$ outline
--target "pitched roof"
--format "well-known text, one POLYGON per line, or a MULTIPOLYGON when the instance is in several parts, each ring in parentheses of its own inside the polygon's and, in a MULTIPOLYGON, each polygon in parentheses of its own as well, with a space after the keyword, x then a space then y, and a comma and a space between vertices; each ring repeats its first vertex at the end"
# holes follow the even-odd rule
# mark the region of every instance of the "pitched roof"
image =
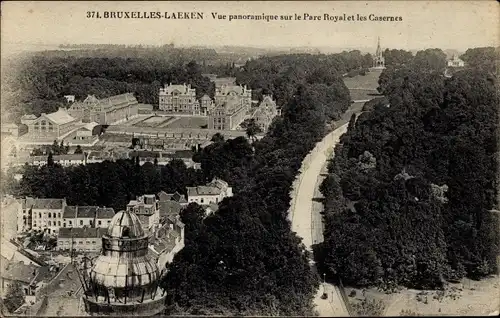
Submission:
POLYGON ((63 218, 88 218, 111 219, 115 214, 114 210, 115 209, 111 208, 92 206, 66 206, 63 213, 63 218))
POLYGON ((34 198, 27 197, 27 198, 22 200, 22 207, 30 209, 30 208, 35 209, 52 209, 57 210, 62 209, 64 204, 65 204, 65 199, 44 199, 34 198))
POLYGON ((25 265, 23 262, 13 263, 12 262, 7 264, 8 265, 6 269, 0 273, 0 275, 3 279, 7 279, 12 280, 23 282, 29 284, 36 277, 37 271, 36 273, 37 266, 31 265, 25 265))
POLYGON ((77 238, 100 238, 107 233, 107 229, 105 228, 91 228, 86 227, 82 228, 61 228, 59 229, 58 238, 72 238, 70 237, 77 238))
POLYGON ((66 206, 64 209, 63 214, 63 218, 76 218, 76 206, 66 206))
POLYGON ((218 195, 221 193, 221 189, 218 188, 214 186, 199 186, 195 187, 187 187, 188 197, 190 196, 207 195, 218 195))
POLYGON ((185 196, 176 191, 176 192, 172 194, 168 194, 162 191, 160 194, 163 193, 161 198, 159 199, 162 200, 162 199, 166 201, 169 200, 171 200, 180 203, 187 203, 185 196))
POLYGON ((115 214, 115 212, 113 208, 109 208, 103 207, 102 208, 98 208, 97 214, 97 218, 102 219, 111 219, 115 214))
POLYGON ((92 218, 96 217, 97 213, 97 206, 76 206, 76 217, 79 218, 92 218))
POLYGON ((27 115, 23 115, 21 118, 21 120, 35 120, 37 117, 33 114, 29 114, 27 115))
POLYGON ((99 100, 94 96, 96 95, 89 95, 85 98, 84 102, 87 103, 99 103, 99 100))
POLYGON ((204 94, 201 98, 201 100, 211 100, 211 98, 206 94, 204 94))
POLYGON ((91 122, 86 124, 82 127, 84 128, 91 131, 97 126, 98 126, 98 123, 95 122, 91 122))
POLYGON ((107 109, 111 109, 123 105, 129 105, 135 103, 137 103, 137 100, 133 94, 134 93, 124 93, 126 94, 122 94, 113 96, 106 98, 100 100, 100 104, 106 106, 107 109))
POLYGON ((58 111, 49 114, 45 114, 46 117, 50 120, 59 125, 65 124, 76 120, 75 118, 70 115, 69 114, 64 108, 59 108, 58 111))
POLYGON ((171 215, 178 215, 182 209, 182 206, 178 202, 169 200, 171 201, 160 201, 159 204, 159 213, 161 217, 163 217, 171 215))

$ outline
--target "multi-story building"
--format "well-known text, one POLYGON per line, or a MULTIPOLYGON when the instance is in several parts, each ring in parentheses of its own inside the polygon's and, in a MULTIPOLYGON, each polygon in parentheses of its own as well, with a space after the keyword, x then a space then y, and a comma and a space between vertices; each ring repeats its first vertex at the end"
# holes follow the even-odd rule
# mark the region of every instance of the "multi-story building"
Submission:
POLYGON ((206 94, 204 94, 200 99, 200 111, 201 115, 207 116, 210 111, 214 108, 214 103, 212 99, 206 94))
POLYGON ((61 228, 58 235, 57 240, 57 250, 71 250, 76 251, 97 252, 101 250, 102 246, 102 237, 107 231, 107 227, 96 228, 85 227, 81 228, 61 228))
POLYGON ((159 223, 160 218, 159 213, 159 209, 158 200, 156 200, 156 196, 154 194, 150 195, 144 195, 137 198, 137 200, 131 200, 127 206, 127 211, 135 213, 141 222, 143 229, 150 234, 159 223))
POLYGON ((208 184, 203 186, 191 187, 187 187, 187 199, 188 203, 194 202, 200 205, 205 206, 213 203, 217 204, 223 200, 224 198, 233 196, 232 189, 225 181, 219 179, 215 179, 208 184))
POLYGON ((223 85, 216 88, 215 97, 215 107, 208 112, 209 119, 208 122, 208 128, 218 130, 233 130, 241 124, 250 108, 252 103, 251 99, 252 91, 245 86, 227 85, 223 85))
POLYGON ((84 122, 95 122, 102 125, 106 125, 115 124, 138 116, 138 101, 132 93, 127 93, 125 94, 117 95, 106 98, 100 100, 93 95, 88 95, 86 99, 82 102, 75 102, 69 107, 68 112, 73 116, 80 119, 84 122))
POLYGON ((275 102, 270 95, 263 95, 263 101, 259 105, 257 109, 252 116, 255 120, 255 122, 259 127, 263 133, 267 132, 268 128, 272 121, 279 113, 275 102))
POLYGON ((208 127, 209 129, 220 130, 234 130, 242 123, 245 118, 248 109, 247 106, 240 105, 238 101, 232 100, 228 100, 217 106, 209 112, 208 127))
POLYGON ((110 223, 112 218, 115 214, 114 210, 111 208, 92 206, 65 206, 63 216, 63 228, 78 228, 86 226, 86 227, 99 228, 107 228, 110 223))
POLYGON ((91 206, 68 206, 65 199, 41 199, 28 197, 20 200, 19 208, 17 216, 18 218, 18 232, 24 232, 31 229, 36 230, 47 230, 49 234, 58 234, 60 228, 82 227, 84 226, 106 228, 114 214, 114 210, 110 208, 91 206))
MULTIPOLYGON (((65 167, 83 164, 86 164, 86 159, 85 154, 79 154, 53 155, 53 162, 59 164, 65 167)), ((22 166, 26 164, 34 166, 43 166, 47 164, 48 160, 48 155, 43 156, 35 156, 17 157, 11 161, 11 166, 22 166)))
POLYGON ((25 199, 21 199, 20 211, 18 213, 18 231, 21 232, 31 229, 36 230, 45 230, 50 234, 57 234, 59 228, 63 226, 63 210, 66 206, 66 199, 37 199, 28 197, 25 199))
POLYGON ((149 248, 152 253, 152 256, 156 259, 158 267, 161 269, 165 269, 167 264, 172 262, 174 257, 184 246, 184 224, 180 221, 179 216, 170 216, 165 219, 165 223, 155 231, 153 238, 150 242, 149 248))
POLYGON ((236 107, 242 106, 246 107, 248 110, 251 106, 252 100, 252 90, 247 88, 247 86, 237 85, 226 85, 224 84, 219 87, 216 87, 215 94, 215 102, 216 106, 223 104, 230 101, 238 106, 236 107))
POLYGON ((160 88, 159 95, 159 109, 168 113, 175 114, 181 114, 200 115, 200 105, 196 97, 196 90, 189 85, 184 84, 180 85, 174 85, 170 84, 165 86, 164 88, 160 88))
POLYGON ((29 139, 34 141, 39 140, 59 140, 66 136, 69 133, 77 128, 81 125, 81 120, 70 115, 67 110, 63 108, 59 108, 59 110, 50 114, 43 113, 38 117, 31 115, 26 115, 21 118, 21 123, 27 125, 29 131, 22 137, 25 139, 29 139))

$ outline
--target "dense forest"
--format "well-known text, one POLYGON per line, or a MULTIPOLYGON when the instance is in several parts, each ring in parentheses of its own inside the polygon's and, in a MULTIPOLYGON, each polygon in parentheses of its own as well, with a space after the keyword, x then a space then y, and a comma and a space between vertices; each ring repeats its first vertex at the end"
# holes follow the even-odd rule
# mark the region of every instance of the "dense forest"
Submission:
POLYGON ((186 226, 186 247, 175 256, 164 282, 171 296, 171 313, 208 314, 279 315, 308 315, 312 313, 312 299, 319 279, 309 266, 306 252, 298 237, 291 232, 287 214, 290 202, 290 188, 304 157, 326 133, 326 123, 337 117, 349 107, 349 94, 340 77, 332 78, 330 84, 308 83, 305 73, 299 83, 292 98, 283 110, 283 117, 275 120, 265 138, 251 144, 244 137, 225 141, 220 139, 204 149, 200 155, 203 172, 208 179, 214 176, 223 178, 234 186, 235 196, 221 201, 218 212, 203 220, 201 210, 193 204, 181 214, 186 226))
POLYGON ((162 190, 171 193, 177 191, 186 195, 186 187, 200 185, 206 182, 201 171, 186 167, 183 161, 174 159, 167 166, 158 166, 151 163, 146 163, 141 166, 132 160, 119 160, 115 162, 105 161, 101 163, 64 167, 50 162, 46 165, 41 167, 27 165, 21 168, 23 176, 19 183, 12 179, 15 171, 11 170, 2 176, 3 190, 16 196, 29 196, 41 198, 66 198, 69 205, 91 205, 112 207, 117 211, 124 209, 130 200, 144 194, 156 194, 162 190))
POLYGON ((359 286, 377 286, 390 289, 398 285, 417 288, 440 287, 447 281, 454 281, 466 276, 476 279, 498 272, 497 258, 499 254, 498 214, 491 211, 498 208, 497 194, 498 182, 498 84, 495 67, 500 55, 494 48, 478 48, 467 51, 462 57, 469 66, 446 79, 442 74, 445 56, 438 50, 429 50, 417 53, 414 59, 404 53, 380 75, 379 91, 386 96, 389 103, 374 103, 372 111, 363 113, 350 121, 347 132, 335 150, 335 155, 328 167, 329 174, 320 187, 325 197, 325 242, 318 249, 318 259, 323 269, 332 276, 338 276, 347 284, 359 286))
MULTIPOLYGON (((344 58, 332 56, 295 55, 258 59, 247 63, 249 69, 241 71, 238 81, 246 81, 264 89, 271 89, 287 103, 283 105, 283 115, 275 119, 265 137, 251 142, 243 137, 227 140, 214 137, 214 143, 194 155, 203 167, 198 171, 188 169, 180 162, 173 162, 164 168, 149 164, 140 166, 129 160, 64 168, 52 163, 41 168, 24 167, 24 176, 18 184, 13 183, 8 191, 17 195, 43 197, 66 197, 69 204, 107 205, 120 211, 132 197, 145 193, 156 193, 160 190, 185 192, 186 186, 203 184, 215 177, 224 178, 233 188, 234 196, 220 203, 218 212, 204 220, 199 206, 192 205, 181 214, 186 226, 186 247, 176 255, 164 282, 170 294, 170 313, 212 313, 270 315, 303 315, 312 313, 312 299, 318 284, 318 276, 310 269, 307 253, 300 240, 291 230, 287 216, 290 200, 290 188, 304 157, 327 132, 331 121, 337 119, 350 106, 349 92, 342 81, 341 74, 361 65, 354 62, 348 66, 342 65, 344 58), (331 60, 328 68, 318 62, 318 58, 331 60), (285 81, 279 82, 280 76, 287 76, 285 81)), ((89 60, 87 67, 81 69, 87 77, 98 76, 114 77, 111 72, 100 60, 89 60)), ((66 87, 72 77, 63 77, 60 87, 66 87)), ((127 72, 131 71, 133 63, 126 63, 127 72)), ((186 70, 196 65, 191 63, 185 66, 186 70)), ((4 178, 12 180, 12 172, 4 178)), ((139 77, 137 72, 132 76, 139 77)))

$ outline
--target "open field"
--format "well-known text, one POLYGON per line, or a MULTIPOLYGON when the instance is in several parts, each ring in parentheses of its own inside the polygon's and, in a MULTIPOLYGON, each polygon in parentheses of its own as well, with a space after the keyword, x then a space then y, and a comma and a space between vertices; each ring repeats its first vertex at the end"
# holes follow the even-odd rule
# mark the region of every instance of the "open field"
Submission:
POLYGON ((190 128, 199 129, 208 124, 208 118, 206 117, 176 117, 176 119, 167 124, 164 124, 160 127, 165 128, 169 128, 173 129, 178 128, 190 128))
POLYGON ((499 310, 500 304, 499 276, 494 276, 480 281, 473 281, 465 278, 462 283, 454 284, 450 284, 444 291, 404 289, 396 293, 390 294, 386 294, 374 288, 366 289, 363 294, 363 290, 346 287, 346 292, 348 296, 353 290, 357 292, 354 297, 349 297, 349 301, 353 307, 361 303, 363 299, 383 304, 382 312, 382 316, 401 316, 403 310, 407 311, 406 315, 418 316, 429 316, 446 315, 459 316, 463 315, 472 316, 491 315, 499 310))
POLYGON ((380 96, 376 90, 350 90, 351 101, 352 99, 353 101, 360 100, 369 100, 382 96, 381 94, 380 96))
POLYGON ((372 90, 376 90, 378 86, 378 79, 381 73, 381 70, 372 70, 364 76, 359 75, 351 78, 347 77, 343 78, 345 85, 350 89, 359 89, 372 90))

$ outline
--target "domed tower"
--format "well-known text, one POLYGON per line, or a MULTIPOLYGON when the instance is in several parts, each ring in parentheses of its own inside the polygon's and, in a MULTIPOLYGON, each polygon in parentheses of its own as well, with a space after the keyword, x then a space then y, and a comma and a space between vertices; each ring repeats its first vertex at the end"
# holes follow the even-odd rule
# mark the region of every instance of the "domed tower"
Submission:
POLYGON ((166 295, 166 291, 159 287, 159 282, 162 276, 155 261, 148 254, 148 236, 145 234, 139 219, 132 211, 119 211, 112 219, 107 232, 102 238, 102 254, 91 264, 90 269, 85 268, 83 272, 83 286, 85 290, 84 301, 86 311, 92 315, 109 315, 118 316, 130 314, 135 315, 153 315, 161 312, 164 308, 166 295))

